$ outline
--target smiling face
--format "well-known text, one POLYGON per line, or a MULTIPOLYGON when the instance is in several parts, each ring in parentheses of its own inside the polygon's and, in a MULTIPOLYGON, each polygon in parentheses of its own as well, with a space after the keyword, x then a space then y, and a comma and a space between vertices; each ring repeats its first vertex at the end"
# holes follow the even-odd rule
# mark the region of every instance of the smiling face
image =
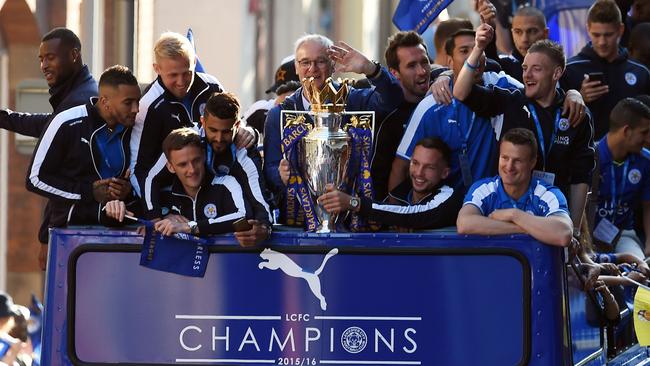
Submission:
POLYGON ((518 187, 527 187, 531 177, 531 173, 536 163, 536 153, 532 152, 529 146, 525 145, 517 145, 507 141, 502 141, 500 144, 498 168, 499 175, 504 185, 518 187))
POLYGON ((207 112, 205 115, 201 117, 201 122, 205 132, 207 141, 210 143, 215 154, 220 154, 226 151, 232 142, 238 126, 239 122, 232 119, 224 119, 214 116, 207 112))
POLYGON ((326 79, 332 75, 333 69, 332 64, 327 54, 327 48, 315 41, 304 41, 296 51, 295 56, 295 67, 300 81, 306 78, 314 77, 315 84, 320 90, 323 86, 326 79))
POLYGON ((440 182, 448 176, 450 170, 442 155, 437 149, 423 147, 425 146, 417 145, 413 152, 409 167, 409 173, 413 191, 421 195, 425 195, 431 193, 440 182))
POLYGON ((641 118, 639 125, 637 127, 633 128, 626 126, 625 134, 626 138, 625 141, 628 153, 640 153, 645 144, 646 140, 648 140, 650 133, 650 120, 641 118))
POLYGON ((522 65, 523 73, 523 79, 525 87, 525 93, 528 98, 535 100, 542 100, 546 98, 554 92, 557 82, 561 76, 563 71, 561 66, 555 65, 547 55, 541 52, 529 52, 525 57, 522 65))
POLYGON ((399 63, 399 70, 391 69, 391 73, 399 80, 406 100, 410 102, 417 102, 425 96, 428 90, 431 71, 431 68, 425 47, 421 45, 407 47, 399 47, 396 52, 399 63))
POLYGON ((170 172, 176 175, 184 188, 186 193, 193 195, 200 188, 205 172, 205 155, 202 149, 193 145, 188 145, 178 150, 171 150, 169 153, 169 159, 167 163, 167 167, 170 172))
POLYGON ((194 76, 194 64, 191 64, 189 58, 178 56, 177 57, 165 58, 161 58, 153 65, 156 73, 160 76, 165 88, 171 92, 177 99, 183 99, 188 92, 192 84, 194 76))
POLYGON ((63 83, 67 80, 74 74, 76 57, 79 57, 79 50, 67 46, 61 43, 61 39, 54 38, 41 43, 39 49, 39 54, 40 68, 44 76, 49 87, 57 86, 63 83))
POLYGON ((139 102, 141 95, 139 87, 136 85, 121 84, 116 87, 108 85, 102 86, 99 91, 100 97, 99 101, 100 105, 100 113, 105 120, 111 125, 120 124, 126 127, 132 127, 135 123, 135 119, 139 109, 139 102))

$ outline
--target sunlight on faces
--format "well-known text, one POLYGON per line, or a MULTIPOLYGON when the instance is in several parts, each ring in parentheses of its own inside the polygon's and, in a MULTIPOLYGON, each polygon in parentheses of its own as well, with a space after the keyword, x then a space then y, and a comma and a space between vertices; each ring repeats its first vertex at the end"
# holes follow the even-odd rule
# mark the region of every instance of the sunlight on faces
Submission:
POLYGON ((413 152, 409 167, 409 173, 412 184, 413 191, 422 194, 426 194, 431 193, 436 186, 444 179, 448 176, 450 170, 443 158, 441 153, 437 149, 431 148, 427 148, 423 146, 416 146, 413 152))
POLYGON ((116 87, 105 85, 100 88, 99 108, 101 108, 105 118, 122 125, 126 127, 132 127, 135 123, 135 119, 139 109, 139 102, 141 95, 140 88, 135 85, 120 84, 116 87))
POLYGON ((312 41, 307 41, 302 43, 295 53, 295 67, 300 81, 306 78, 314 77, 316 86, 320 89, 323 87, 326 79, 332 75, 333 70, 333 66, 327 54, 327 48, 322 46, 320 43, 312 41))
POLYGON ((188 145, 179 150, 171 150, 169 154, 169 160, 167 163, 167 169, 172 173, 176 175, 187 192, 196 190, 200 187, 204 177, 205 171, 205 155, 202 149, 196 146, 188 145))
POLYGON ((193 71, 194 71, 195 64, 189 62, 191 61, 187 58, 179 56, 178 57, 166 58, 159 58, 153 66, 155 71, 161 78, 164 85, 176 98, 180 99, 184 98, 192 85, 194 75, 193 71))
POLYGON ((65 46, 61 43, 61 39, 56 38, 41 42, 39 49, 39 56, 40 68, 49 87, 57 86, 64 82, 71 77, 74 72, 74 61, 75 57, 79 57, 79 51, 65 46))
POLYGON ((207 112, 204 116, 201 117, 201 122, 205 132, 207 141, 210 143, 215 153, 218 154, 225 152, 233 141, 233 140, 240 122, 233 119, 224 119, 214 116, 207 112))
POLYGON ((513 42, 518 52, 522 55, 526 55, 531 45, 537 41, 548 37, 548 29, 543 26, 535 16, 514 16, 512 23, 512 32, 513 42))
POLYGON ((620 37, 622 36, 624 29, 624 24, 602 23, 594 23, 596 22, 587 24, 587 29, 594 50, 598 56, 611 62, 618 54, 618 49, 620 37))
POLYGON ((400 82, 405 95, 405 99, 415 102, 425 96, 429 88, 429 84, 431 68, 425 47, 421 45, 408 47, 399 47, 396 52, 399 63, 399 70, 391 69, 391 72, 400 82))
POLYGON ((531 152, 530 147, 526 145, 517 145, 507 141, 502 141, 500 144, 498 170, 503 184, 512 186, 521 187, 529 184, 530 178, 533 170, 536 164, 536 153, 531 152))
POLYGON ((525 87, 525 95, 532 100, 539 100, 544 98, 554 91, 558 80, 562 77, 563 70, 559 65, 555 65, 552 61, 546 54, 539 52, 533 52, 526 55, 522 64, 523 74, 523 79, 525 87))
MULTIPOLYGON (((448 67, 453 70, 455 76, 459 75, 464 63, 468 58, 472 51, 475 45, 475 37, 470 35, 457 35, 454 40, 454 49, 452 55, 448 57, 448 67)), ((483 53, 479 60, 479 70, 473 73, 474 83, 482 84, 482 76, 485 69, 485 62, 486 64, 485 54, 483 53)))

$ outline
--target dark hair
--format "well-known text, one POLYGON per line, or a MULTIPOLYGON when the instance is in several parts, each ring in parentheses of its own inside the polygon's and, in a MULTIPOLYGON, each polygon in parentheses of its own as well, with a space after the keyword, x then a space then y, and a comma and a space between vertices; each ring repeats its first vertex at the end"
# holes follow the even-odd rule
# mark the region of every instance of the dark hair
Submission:
POLYGON ((460 29, 455 32, 446 40, 445 45, 445 52, 450 56, 452 56, 454 48, 455 48, 455 39, 460 36, 470 36, 475 37, 475 31, 471 29, 460 29))
POLYGON ((507 141, 515 145, 521 145, 528 146, 531 153, 531 158, 536 159, 537 155, 538 145, 535 136, 531 130, 524 128, 514 128, 509 130, 505 133, 501 139, 501 142, 507 141))
POLYGON ((240 104, 237 98, 233 93, 227 92, 214 92, 209 98, 205 106, 204 117, 206 117, 208 113, 213 116, 222 119, 233 119, 236 121, 240 113, 240 104))
POLYGON ((297 90, 302 85, 297 81, 291 80, 282 84, 278 87, 277 88, 275 92, 278 95, 283 94, 287 92, 292 92, 297 90))
POLYGON ((75 33, 69 29, 62 27, 58 27, 53 29, 47 33, 42 37, 41 42, 45 42, 54 39, 60 39, 61 43, 62 44, 71 49, 75 48, 81 51, 81 43, 79 39, 75 33))
POLYGON ((115 65, 106 69, 101 75, 98 83, 99 87, 106 86, 110 86, 116 88, 120 85, 124 85, 139 86, 138 82, 136 78, 132 73, 128 67, 120 65, 115 65))
POLYGON ((552 62, 564 70, 566 62, 563 47, 559 44, 555 42, 548 39, 543 39, 537 41, 529 48, 528 53, 532 53, 536 52, 545 54, 546 56, 550 58, 552 62))
POLYGON ((650 95, 646 94, 642 94, 640 95, 634 96, 633 98, 638 100, 640 101, 648 107, 650 108, 650 95))
POLYGON ((434 149, 441 153, 443 160, 447 166, 450 166, 451 158, 451 150, 447 144, 441 139, 437 137, 428 137, 422 139, 417 142, 415 146, 421 146, 430 149, 434 149))
POLYGON ((426 52, 426 46, 421 36, 416 31, 401 31, 388 38, 388 44, 385 53, 385 58, 387 66, 390 68, 398 70, 399 68, 399 60, 397 53, 398 48, 403 47, 415 47, 422 44, 426 52))
POLYGON ((183 128, 175 129, 164 139, 162 145, 162 149, 164 153, 167 160, 170 160, 170 155, 171 151, 176 151, 181 149, 187 146, 194 146, 203 149, 203 145, 200 137, 198 133, 192 128, 185 127, 183 128))
POLYGON ((609 131, 616 131, 627 125, 634 129, 640 125, 642 119, 650 120, 650 108, 640 100, 635 98, 627 98, 620 100, 612 110, 609 117, 610 120, 609 131))
POLYGON ((588 24, 595 23, 599 23, 620 25, 622 22, 622 17, 621 12, 618 6, 615 1, 611 0, 597 0, 589 9, 587 18, 588 24))
POLYGON ((518 8, 514 14, 514 18, 519 16, 524 17, 534 17, 540 24, 544 28, 546 28, 546 19, 544 13, 539 9, 535 7, 527 5, 529 6, 525 6, 518 8))
POLYGON ((648 34, 650 34, 650 22, 643 22, 635 25, 631 32, 628 44, 628 48, 631 54, 635 51, 647 51, 650 46, 650 38, 648 38, 648 34))
POLYGON ((443 21, 439 23, 434 34, 434 45, 437 51, 444 49, 445 43, 450 36, 456 32, 461 29, 473 29, 473 25, 470 20, 459 18, 450 18, 450 19, 443 21))

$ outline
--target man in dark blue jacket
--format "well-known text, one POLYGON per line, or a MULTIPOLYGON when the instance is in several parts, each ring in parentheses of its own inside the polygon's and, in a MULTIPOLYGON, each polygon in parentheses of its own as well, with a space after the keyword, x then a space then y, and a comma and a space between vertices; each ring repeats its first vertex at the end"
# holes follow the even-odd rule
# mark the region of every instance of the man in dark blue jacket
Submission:
MULTIPOLYGON (((99 223, 102 205, 113 199, 127 200, 131 193, 128 164, 129 160, 129 138, 138 108, 140 90, 136 79, 125 66, 113 66, 105 71, 100 79, 99 87, 100 97, 94 98, 87 103, 61 112, 53 119, 44 132, 37 146, 27 174, 26 189, 50 199, 45 219, 49 227, 64 227, 70 224, 90 225, 99 223)), ((41 267, 45 267, 48 240, 44 240, 40 255, 41 267)))
MULTIPOLYGON (((317 87, 321 90, 326 80, 333 72, 336 65, 336 72, 352 72, 366 75, 374 87, 367 89, 357 89, 351 88, 346 107, 346 111, 357 111, 372 110, 382 113, 387 113, 396 108, 402 103, 403 99, 402 89, 398 80, 384 67, 375 61, 371 61, 362 54, 348 45, 342 42, 335 46, 331 40, 321 35, 307 35, 297 40, 295 51, 296 70, 300 79, 313 78, 317 87)), ((309 102, 303 95, 303 89, 300 88, 280 105, 270 110, 265 123, 264 144, 264 174, 271 190, 275 196, 277 202, 283 202, 285 195, 286 187, 281 177, 279 169, 288 170, 288 164, 279 164, 283 158, 281 150, 281 132, 280 110, 310 110, 309 102)))
POLYGON ((90 73, 87 66, 83 64, 81 53, 81 46, 79 38, 71 30, 64 28, 55 28, 46 34, 42 39, 39 52, 40 67, 49 87, 50 98, 49 102, 53 109, 53 113, 38 114, 22 113, 5 110, 0 110, 0 128, 15 132, 26 136, 39 137, 51 119, 62 111, 88 102, 91 97, 97 96, 97 83, 90 73))
POLYGON ((598 0, 589 8, 587 28, 591 41, 583 48, 579 54, 568 60, 565 73, 560 82, 563 90, 574 89, 579 90, 594 117, 595 139, 599 140, 607 133, 609 125, 609 113, 620 99, 641 94, 648 94, 650 90, 650 72, 646 67, 635 61, 629 60, 627 50, 619 46, 619 41, 624 29, 624 25, 621 20, 621 13, 614 0, 598 0))

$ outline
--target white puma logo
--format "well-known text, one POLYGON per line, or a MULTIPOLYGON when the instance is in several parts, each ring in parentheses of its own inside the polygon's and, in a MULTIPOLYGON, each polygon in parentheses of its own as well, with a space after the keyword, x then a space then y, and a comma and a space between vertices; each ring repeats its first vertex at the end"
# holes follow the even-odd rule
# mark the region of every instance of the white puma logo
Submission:
POLYGON ((531 117, 531 113, 527 107, 527 106, 524 105, 522 108, 523 108, 523 110, 527 112, 528 116, 529 119, 531 117))
POLYGON ((180 114, 181 113, 175 114, 171 113, 171 117, 176 119, 180 122, 181 122, 180 117, 179 118, 180 114))
POLYGON ((301 278, 307 281, 309 287, 313 293, 320 301, 320 306, 323 311, 326 311, 327 304, 324 297, 321 292, 321 285, 319 276, 328 260, 339 252, 337 248, 331 249, 325 256, 319 268, 312 273, 305 271, 290 258, 284 254, 267 248, 260 253, 260 257, 265 260, 259 263, 258 266, 261 269, 267 268, 273 270, 281 269, 286 274, 292 277, 301 278))
POLYGON ((86 139, 82 137, 80 138, 81 142, 88 144, 89 144, 89 141, 86 139))

